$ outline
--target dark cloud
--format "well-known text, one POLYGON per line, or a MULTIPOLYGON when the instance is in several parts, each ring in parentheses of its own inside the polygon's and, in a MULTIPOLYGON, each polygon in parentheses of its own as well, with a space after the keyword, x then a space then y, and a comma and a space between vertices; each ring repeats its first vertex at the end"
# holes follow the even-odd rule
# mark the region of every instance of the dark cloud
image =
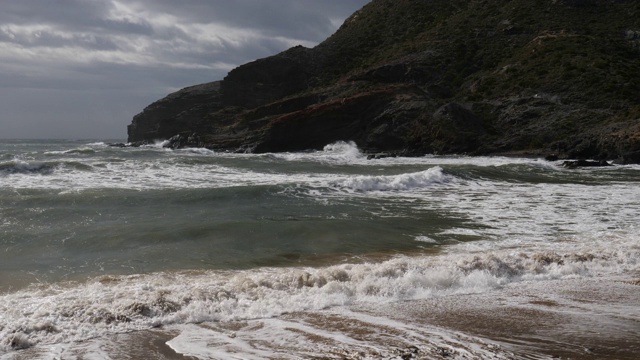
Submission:
POLYGON ((269 36, 286 34, 291 37, 303 40, 318 42, 323 40, 328 34, 335 30, 335 21, 342 21, 345 17, 361 7, 368 1, 328 0, 321 1, 313 0, 284 0, 274 1, 252 0, 216 1, 190 0, 184 0, 179 7, 175 7, 175 2, 170 0, 139 0, 135 2, 160 12, 171 13, 181 17, 186 17, 200 23, 208 23, 213 22, 228 25, 226 26, 258 30, 269 36))
POLYGON ((133 116, 151 102, 170 92, 189 85, 221 79, 235 66, 276 53, 298 44, 313 46, 333 33, 346 17, 364 5, 369 0, 181 0, 0 0, 0 109, 0 137, 56 137, 125 138, 127 125, 133 116))

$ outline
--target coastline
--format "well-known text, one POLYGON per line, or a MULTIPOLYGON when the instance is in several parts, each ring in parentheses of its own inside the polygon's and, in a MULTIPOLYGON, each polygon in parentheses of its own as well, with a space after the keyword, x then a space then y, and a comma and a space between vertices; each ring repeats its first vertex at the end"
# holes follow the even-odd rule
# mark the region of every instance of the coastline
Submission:
POLYGON ((6 161, 10 182, 3 193, 6 239, 2 264, 8 292, 2 293, 1 360, 16 359, 378 359, 630 359, 638 353, 640 282, 637 221, 638 205, 637 166, 575 172, 561 169, 557 163, 508 158, 436 157, 368 161, 353 143, 332 143, 322 152, 261 155, 218 154, 196 150, 167 151, 156 146, 134 150, 109 147, 103 143, 41 143, 8 146, 10 154, 26 154, 27 158, 6 161))
MULTIPOLYGON (((488 356, 498 359, 555 359, 592 360, 601 359, 633 360, 640 351, 640 308, 636 300, 640 297, 640 273, 633 276, 614 276, 513 283, 497 291, 374 305, 353 306, 347 312, 335 311, 285 314, 276 320, 290 322, 291 336, 296 323, 311 326, 312 334, 298 328, 297 333, 304 335, 304 342, 285 351, 291 358, 360 359, 484 359, 488 356), (324 347, 329 351, 314 357, 307 357, 310 350, 324 347), (415 341, 423 335, 423 342, 415 341), (299 348, 301 353, 291 353, 299 348)), ((224 333, 234 339, 249 335, 252 329, 263 327, 266 319, 238 323, 201 325, 224 333)), ((289 347, 291 339, 285 339, 279 346, 277 342, 267 345, 279 351, 278 347, 289 347)), ((258 339, 246 339, 248 344, 258 339)))
POLYGON ((640 293, 640 273, 613 276, 513 283, 494 291, 374 305, 364 304, 318 311, 289 313, 273 318, 213 323, 186 324, 116 335, 80 343, 55 345, 56 350, 38 347, 22 351, 15 359, 36 359, 54 353, 65 358, 82 358, 99 352, 107 358, 127 358, 150 357, 167 360, 202 359, 455 359, 561 359, 584 360, 606 359, 629 360, 637 358, 640 348, 637 335, 640 330, 640 308, 637 303, 640 293))
POLYGON ((513 283, 499 291, 448 298, 444 302, 439 299, 430 299, 407 303, 392 304, 386 311, 402 321, 439 326, 474 336, 479 336, 496 342, 502 349, 513 353, 514 358, 554 358, 587 360, 594 359, 636 359, 640 351, 640 308, 637 301, 640 297, 639 274, 632 276, 581 278, 534 282, 513 283))

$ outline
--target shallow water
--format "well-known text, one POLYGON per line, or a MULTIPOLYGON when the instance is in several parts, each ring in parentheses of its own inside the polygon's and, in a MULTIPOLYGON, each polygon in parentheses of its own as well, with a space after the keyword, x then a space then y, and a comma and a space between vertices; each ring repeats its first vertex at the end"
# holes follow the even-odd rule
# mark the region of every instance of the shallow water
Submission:
POLYGON ((201 149, 167 150, 158 145, 139 148, 116 148, 99 141, 13 141, 0 142, 0 349, 8 359, 20 353, 20 348, 43 349, 44 358, 69 345, 88 339, 108 339, 122 333, 176 325, 189 333, 203 328, 192 324, 272 319, 287 313, 323 310, 337 311, 356 304, 380 304, 497 291, 508 284, 636 273, 640 268, 640 249, 637 216, 640 212, 640 165, 571 170, 543 160, 494 157, 440 157, 366 159, 352 143, 329 144, 323 151, 263 155, 219 153, 201 149))

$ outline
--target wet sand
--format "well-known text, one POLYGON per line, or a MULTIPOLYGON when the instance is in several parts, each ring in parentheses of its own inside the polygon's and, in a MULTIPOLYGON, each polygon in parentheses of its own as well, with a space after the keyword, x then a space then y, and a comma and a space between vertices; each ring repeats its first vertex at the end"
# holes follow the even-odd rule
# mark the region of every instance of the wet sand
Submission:
POLYGON ((325 344, 325 358, 362 359, 374 359, 411 358, 415 359, 482 358, 490 354, 496 358, 529 359, 555 358, 588 360, 603 359, 637 359, 640 352, 640 276, 636 277, 594 278, 516 283, 497 291, 479 294, 453 295, 448 297, 371 306, 355 306, 351 308, 352 313, 326 312, 286 314, 280 319, 310 326, 305 336, 307 343, 300 343, 288 354, 295 358, 308 358, 309 354, 296 353, 295 349, 319 350, 325 344), (407 328, 425 336, 422 342, 407 328), (345 337, 341 342, 337 334, 345 337))
POLYGON ((74 344, 32 348, 19 353, 12 359, 29 359, 48 358, 54 353, 65 359, 99 358, 124 359, 143 359, 147 358, 171 360, 204 359, 571 359, 589 360, 601 359, 636 360, 640 351, 640 275, 631 277, 588 278, 514 283, 499 290, 476 294, 460 294, 424 300, 372 305, 364 304, 339 309, 285 314, 277 318, 218 323, 188 324, 112 336, 74 344))
POLYGON ((392 318, 413 323, 434 325, 495 341, 504 350, 513 353, 515 358, 530 358, 541 357, 569 359, 638 359, 640 354, 640 278, 616 278, 594 278, 548 281, 535 283, 516 283, 496 292, 439 299, 392 304, 387 311, 392 318))

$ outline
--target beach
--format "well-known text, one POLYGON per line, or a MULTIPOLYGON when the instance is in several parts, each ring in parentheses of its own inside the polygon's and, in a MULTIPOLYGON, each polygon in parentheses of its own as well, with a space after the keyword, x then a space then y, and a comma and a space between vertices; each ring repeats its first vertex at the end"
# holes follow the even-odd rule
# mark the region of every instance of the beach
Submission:
POLYGON ((561 163, 532 158, 443 156, 369 159, 351 143, 330 144, 323 151, 258 155, 221 153, 200 149, 169 150, 160 144, 139 148, 114 148, 101 141, 5 142, 0 153, 0 209, 2 233, 0 259, 0 359, 633 359, 639 350, 640 314, 640 249, 637 223, 640 167, 632 165, 566 170, 561 163))

